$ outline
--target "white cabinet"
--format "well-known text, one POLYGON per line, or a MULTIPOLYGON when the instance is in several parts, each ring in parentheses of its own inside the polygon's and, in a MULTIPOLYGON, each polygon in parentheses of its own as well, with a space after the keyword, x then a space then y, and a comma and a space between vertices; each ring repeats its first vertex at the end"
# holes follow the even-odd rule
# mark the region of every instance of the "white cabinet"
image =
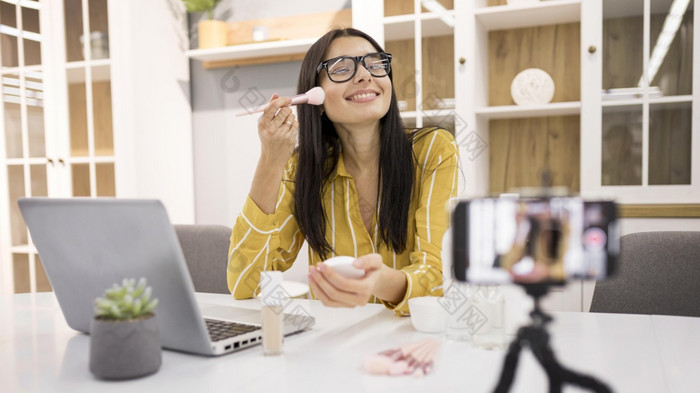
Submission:
POLYGON ((589 195, 613 194, 623 203, 697 204, 700 200, 700 133, 698 129, 699 113, 693 99, 700 92, 697 74, 698 32, 693 27, 698 15, 694 0, 598 0, 583 2, 581 8, 586 31, 582 36, 582 130, 586 130, 581 143, 582 168, 581 177, 581 191, 589 195))
POLYGON ((186 16, 180 2, 148 2, 98 0, 0 1, 0 58, 3 90, 0 117, 3 132, 0 145, 0 293, 46 291, 50 287, 17 206, 17 199, 26 196, 73 197, 133 197, 156 198, 163 200, 174 222, 189 223, 194 222, 193 172, 189 94, 189 64, 183 52, 187 49, 186 16))
MULTIPOLYGON (((471 197, 507 192, 512 188, 542 186, 546 171, 554 186, 563 186, 586 197, 612 197, 622 204, 693 206, 696 212, 700 197, 700 136, 697 130, 699 111, 693 109, 699 83, 694 75, 698 40, 693 25, 696 13, 693 0, 553 0, 507 4, 506 0, 438 1, 430 0, 399 1, 384 0, 383 44, 394 56, 394 85, 408 126, 440 125, 452 130, 460 147, 462 173, 460 195, 471 197), (526 68, 543 68, 554 80, 555 90, 552 102, 527 106, 514 105, 510 89, 514 76, 526 68)), ((575 282, 546 300, 555 309, 586 310, 590 302, 592 284, 575 282)))

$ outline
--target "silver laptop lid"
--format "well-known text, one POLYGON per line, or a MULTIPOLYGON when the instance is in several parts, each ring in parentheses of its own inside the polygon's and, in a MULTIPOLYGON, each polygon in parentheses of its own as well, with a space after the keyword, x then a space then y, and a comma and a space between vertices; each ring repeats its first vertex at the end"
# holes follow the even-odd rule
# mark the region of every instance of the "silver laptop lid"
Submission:
POLYGON ((92 301, 115 283, 120 283, 123 278, 146 278, 159 302, 155 312, 164 347, 181 351, 203 354, 213 354, 208 334, 194 297, 194 289, 178 239, 161 201, 100 198, 96 199, 82 198, 63 199, 43 198, 24 198, 19 200, 19 205, 67 323, 73 329, 88 332, 94 314, 92 301))

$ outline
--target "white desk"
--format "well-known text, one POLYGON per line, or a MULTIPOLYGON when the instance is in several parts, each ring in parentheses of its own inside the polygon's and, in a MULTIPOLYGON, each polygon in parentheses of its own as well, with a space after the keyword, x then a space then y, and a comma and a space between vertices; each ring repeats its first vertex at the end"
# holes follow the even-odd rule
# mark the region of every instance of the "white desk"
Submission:
MULTIPOLYGON (((89 336, 75 332, 67 326, 52 293, 0 296, 0 392, 103 392, 120 391, 196 392, 205 391, 268 392, 491 392, 501 370, 504 351, 481 351, 466 343, 445 342, 433 373, 423 378, 376 376, 365 373, 361 368, 363 356, 427 337, 413 329, 408 318, 398 318, 377 304, 355 309, 330 309, 313 300, 295 300, 317 318, 317 324, 312 331, 286 338, 283 357, 263 357, 260 346, 220 357, 208 358, 164 350, 162 367, 156 374, 142 379, 120 382, 106 382, 95 379, 88 370, 89 336)), ((582 313, 554 313, 555 320, 550 329, 554 350, 563 364, 577 371, 593 374, 611 385, 616 392, 697 392, 700 386, 700 318, 582 313)), ((547 392, 546 376, 527 349, 522 356, 513 392, 547 392)), ((254 308, 258 306, 257 300, 237 301, 226 295, 198 294, 198 300, 209 303, 230 304, 254 308)), ((566 392, 580 391, 570 387, 566 392)))

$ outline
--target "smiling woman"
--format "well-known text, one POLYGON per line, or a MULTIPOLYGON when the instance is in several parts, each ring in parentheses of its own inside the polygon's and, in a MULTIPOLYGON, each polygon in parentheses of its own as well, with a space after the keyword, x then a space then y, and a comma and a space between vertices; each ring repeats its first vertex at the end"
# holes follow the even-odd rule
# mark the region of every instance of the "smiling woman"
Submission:
POLYGON ((292 265, 304 240, 309 243, 309 282, 313 296, 328 306, 352 307, 371 302, 381 302, 401 315, 408 315, 408 298, 442 294, 441 247, 443 235, 449 224, 448 201, 456 195, 458 150, 451 133, 441 129, 406 130, 400 117, 392 80, 391 63, 393 59, 369 35, 354 29, 337 29, 325 34, 308 51, 302 64, 297 90, 301 93, 319 85, 325 92, 325 100, 322 106, 298 106, 299 121, 287 106, 290 98, 273 96, 258 125, 261 154, 248 198, 233 228, 227 275, 229 288, 236 298, 250 298, 259 291, 260 273, 265 270, 286 270, 292 265), (354 257, 354 267, 366 271, 362 278, 345 278, 322 260, 341 255, 354 257))

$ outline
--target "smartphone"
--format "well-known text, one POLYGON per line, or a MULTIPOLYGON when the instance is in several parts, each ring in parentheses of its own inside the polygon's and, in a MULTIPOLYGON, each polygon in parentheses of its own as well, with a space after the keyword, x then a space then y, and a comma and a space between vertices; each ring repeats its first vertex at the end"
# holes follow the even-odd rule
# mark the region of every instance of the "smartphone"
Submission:
POLYGON ((546 198, 484 198, 458 201, 452 213, 452 228, 453 276, 456 280, 477 283, 563 284, 572 279, 587 279, 602 280, 615 273, 619 252, 619 229, 616 203, 608 200, 587 201, 577 197, 550 197, 546 198))

